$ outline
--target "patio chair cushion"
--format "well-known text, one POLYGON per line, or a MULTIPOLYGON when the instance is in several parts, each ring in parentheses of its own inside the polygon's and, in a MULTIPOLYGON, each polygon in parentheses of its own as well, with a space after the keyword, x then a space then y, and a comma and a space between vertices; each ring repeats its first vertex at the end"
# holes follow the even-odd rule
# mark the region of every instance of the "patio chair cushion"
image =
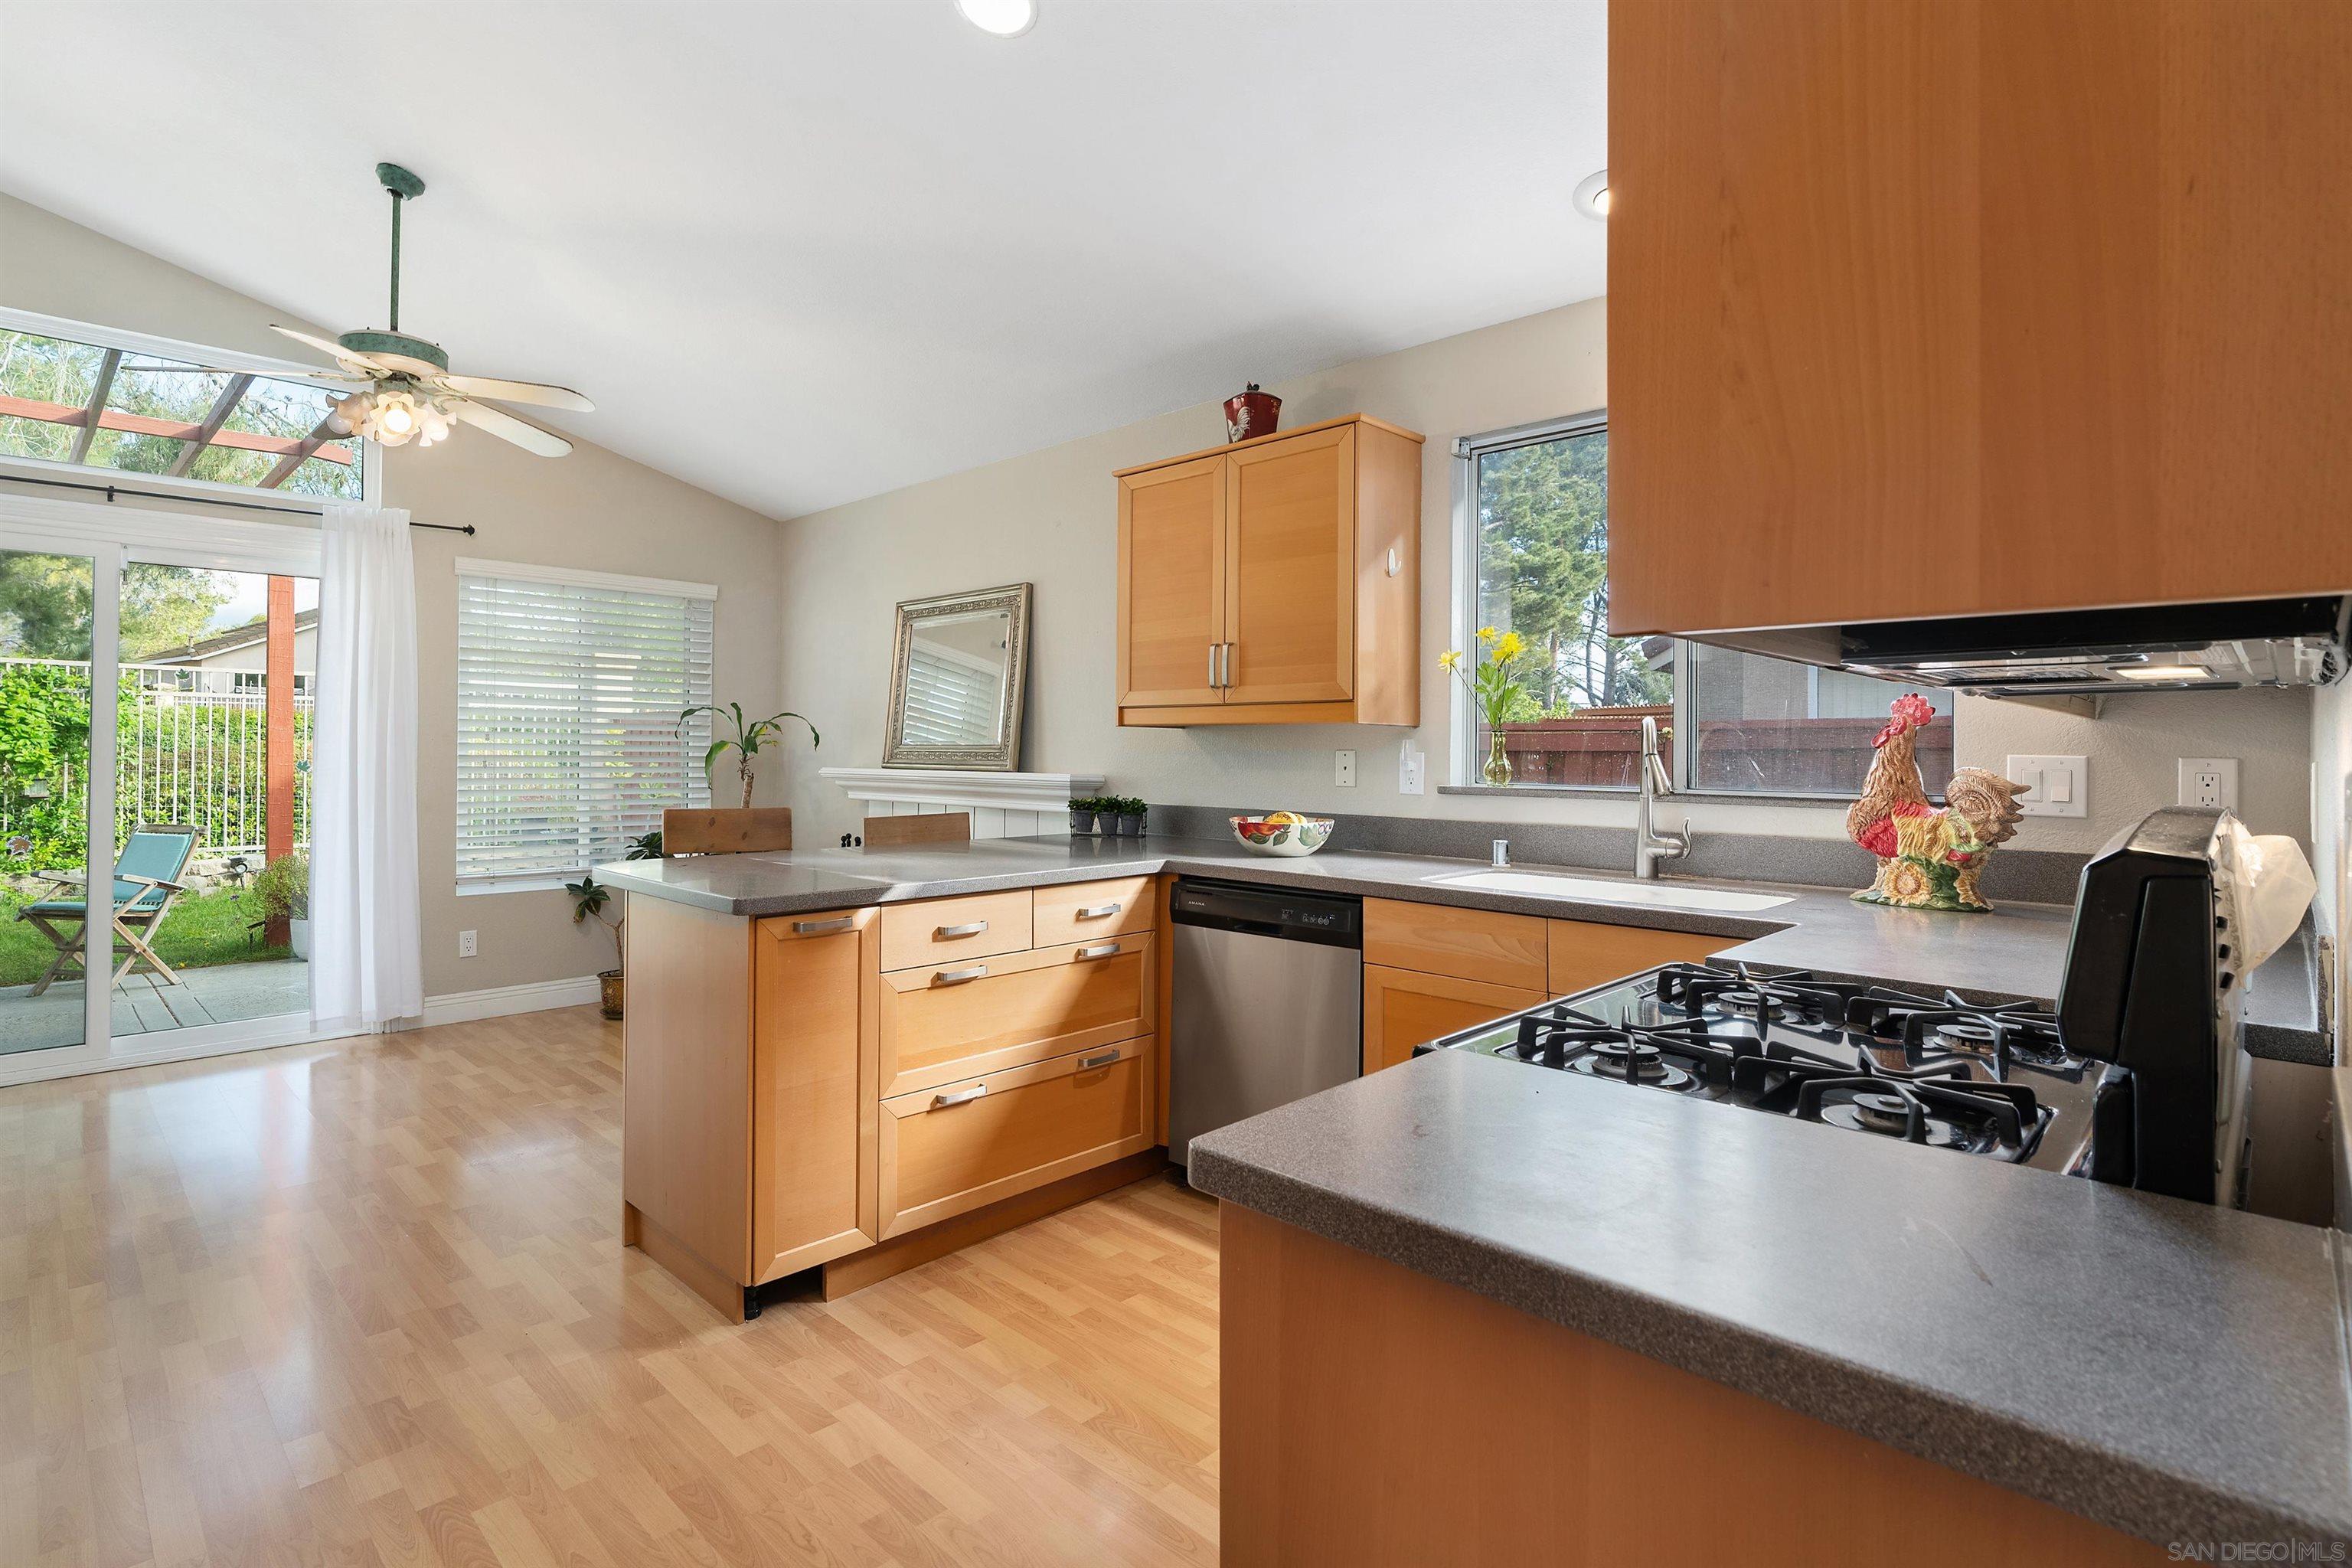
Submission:
MULTIPOLYGON (((176 883, 192 854, 195 835, 191 830, 135 829, 118 858, 112 892, 117 915, 158 910, 169 898, 166 889, 121 879, 125 874, 176 883)), ((80 917, 86 913, 86 900, 79 897, 46 899, 26 907, 25 914, 80 917)))

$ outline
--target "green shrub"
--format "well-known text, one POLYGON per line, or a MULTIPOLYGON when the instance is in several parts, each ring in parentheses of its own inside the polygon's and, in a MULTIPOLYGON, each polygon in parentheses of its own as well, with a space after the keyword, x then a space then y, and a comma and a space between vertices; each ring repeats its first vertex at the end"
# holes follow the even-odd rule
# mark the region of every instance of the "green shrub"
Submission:
POLYGON ((244 896, 257 922, 282 918, 308 919, 309 869, 306 855, 289 854, 269 862, 254 877, 244 896))

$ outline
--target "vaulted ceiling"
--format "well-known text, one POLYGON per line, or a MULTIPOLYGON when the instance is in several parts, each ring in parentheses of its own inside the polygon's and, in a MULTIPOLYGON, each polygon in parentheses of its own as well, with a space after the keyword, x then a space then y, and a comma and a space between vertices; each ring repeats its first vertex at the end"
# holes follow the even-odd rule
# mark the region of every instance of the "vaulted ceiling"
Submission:
POLYGON ((1010 41, 979 33, 945 0, 889 4, 282 5, 187 3, 10 5, 0 21, 0 189, 336 331, 383 324, 386 207, 372 165, 398 160, 429 182, 404 233, 403 328, 443 343, 457 370, 578 385, 600 409, 551 423, 782 519, 1043 447, 1271 380, 1513 318, 1602 291, 1603 229, 1570 208, 1574 184, 1605 162, 1603 8, 1598 3, 1121 4, 1044 0, 1034 30, 1010 41))

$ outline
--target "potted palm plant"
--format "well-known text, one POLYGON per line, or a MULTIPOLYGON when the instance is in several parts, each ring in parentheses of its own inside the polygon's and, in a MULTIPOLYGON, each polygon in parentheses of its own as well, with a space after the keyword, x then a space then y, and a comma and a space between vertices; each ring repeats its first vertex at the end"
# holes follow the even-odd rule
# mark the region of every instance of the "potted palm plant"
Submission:
POLYGON ((604 1019, 618 1020, 624 1016, 624 951, 622 935, 626 915, 615 916, 610 912, 611 889, 593 881, 593 875, 583 872, 580 882, 564 885, 574 902, 572 917, 575 926, 592 919, 607 928, 615 944, 615 966, 599 973, 601 1011, 604 1019))
POLYGON ((741 806, 751 807, 754 778, 753 761, 765 744, 781 737, 784 719, 797 719, 810 729, 813 748, 822 743, 812 721, 789 710, 766 718, 747 722, 740 702, 724 705, 698 705, 681 711, 676 728, 682 739, 686 723, 699 712, 711 714, 715 730, 721 720, 732 724, 733 734, 716 737, 707 750, 702 763, 706 775, 727 750, 736 751, 741 787, 741 806))

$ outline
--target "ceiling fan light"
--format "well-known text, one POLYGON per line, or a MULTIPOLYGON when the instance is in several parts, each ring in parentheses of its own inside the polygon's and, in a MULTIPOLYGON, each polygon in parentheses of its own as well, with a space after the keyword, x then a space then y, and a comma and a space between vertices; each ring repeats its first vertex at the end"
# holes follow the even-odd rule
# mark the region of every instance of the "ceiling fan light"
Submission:
POLYGON ((957 8, 966 20, 983 31, 1001 37, 1015 37, 1026 33, 1035 23, 1037 12, 1036 0, 955 0, 957 8))

